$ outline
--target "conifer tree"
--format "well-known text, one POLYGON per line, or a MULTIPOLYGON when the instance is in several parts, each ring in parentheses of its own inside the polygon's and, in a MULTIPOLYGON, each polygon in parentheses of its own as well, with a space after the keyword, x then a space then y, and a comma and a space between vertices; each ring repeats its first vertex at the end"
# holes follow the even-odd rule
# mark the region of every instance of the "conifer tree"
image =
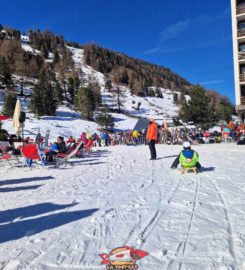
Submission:
POLYGON ((100 113, 96 118, 96 121, 99 125, 107 130, 108 128, 108 127, 112 129, 114 126, 114 121, 113 117, 109 114, 105 112, 100 113))
POLYGON ((12 80, 12 77, 9 65, 6 62, 4 57, 0 57, 0 81, 2 84, 7 86, 7 88, 11 88, 9 87, 13 84, 12 80))
POLYGON ((69 77, 68 80, 68 85, 67 89, 69 93, 71 102, 73 105, 74 101, 75 94, 74 85, 74 79, 71 77, 69 77))
POLYGON ((74 76, 76 77, 69 77, 68 82, 68 90, 70 97, 72 105, 73 103, 74 105, 74 100, 77 93, 79 89, 80 85, 80 81, 78 76, 74 76))
POLYGON ((120 112, 121 114, 121 108, 124 102, 123 98, 125 97, 125 96, 122 89, 120 87, 116 87, 116 88, 112 90, 115 102, 117 106, 119 114, 120 112))
POLYGON ((179 98, 177 93, 175 92, 174 91, 173 98, 173 103, 177 105, 179 104, 179 98))
POLYGON ((51 79, 53 75, 50 69, 45 70, 44 68, 40 73, 39 80, 38 84, 34 86, 33 92, 31 98, 31 111, 39 116, 48 115, 54 115, 57 108, 57 100, 55 90, 55 83, 56 82, 51 79))
POLYGON ((233 109, 233 105, 231 103, 228 99, 227 97, 221 97, 219 112, 219 117, 221 120, 225 120, 228 123, 232 118, 233 109))
POLYGON ((2 111, 3 115, 5 115, 11 117, 13 116, 14 112, 17 99, 17 98, 16 94, 12 93, 9 93, 5 95, 4 99, 3 112, 2 111))
POLYGON ((190 92, 190 95, 191 99, 187 102, 185 101, 182 106, 180 113, 180 117, 183 121, 188 122, 193 122, 202 126, 206 128, 211 126, 214 124, 215 120, 215 111, 213 106, 212 106, 210 98, 207 95, 205 89, 198 85, 197 86, 193 86, 190 92))
POLYGON ((82 117, 89 120, 90 119, 92 119, 93 113, 95 109, 95 100, 92 89, 90 87, 86 88, 85 87, 81 87, 78 92, 76 96, 76 100, 75 104, 77 109, 81 112, 82 117))
POLYGON ((108 79, 105 84, 105 89, 106 89, 110 92, 112 88, 112 84, 111 80, 108 79))

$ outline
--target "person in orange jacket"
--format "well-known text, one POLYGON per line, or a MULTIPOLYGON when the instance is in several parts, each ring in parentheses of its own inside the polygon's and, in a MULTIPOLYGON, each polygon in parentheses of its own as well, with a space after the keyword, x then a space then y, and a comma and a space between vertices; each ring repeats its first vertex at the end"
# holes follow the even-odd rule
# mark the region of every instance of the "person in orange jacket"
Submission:
POLYGON ((157 158, 155 146, 155 144, 157 140, 157 136, 158 132, 157 129, 157 125, 154 120, 155 119, 151 119, 148 126, 146 138, 149 141, 149 145, 151 156, 150 160, 156 160, 157 158))
POLYGON ((229 123, 229 127, 231 131, 234 131, 235 127, 235 125, 233 121, 230 121, 229 123))

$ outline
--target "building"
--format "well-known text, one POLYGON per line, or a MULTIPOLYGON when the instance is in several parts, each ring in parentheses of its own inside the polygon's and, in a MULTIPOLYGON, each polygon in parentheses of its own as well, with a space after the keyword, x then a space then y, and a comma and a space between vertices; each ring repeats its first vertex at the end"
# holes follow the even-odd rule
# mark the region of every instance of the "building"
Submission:
POLYGON ((243 122, 245 118, 245 0, 231 0, 232 14, 232 21, 233 43, 233 51, 234 65, 235 85, 236 107, 237 113, 243 122))

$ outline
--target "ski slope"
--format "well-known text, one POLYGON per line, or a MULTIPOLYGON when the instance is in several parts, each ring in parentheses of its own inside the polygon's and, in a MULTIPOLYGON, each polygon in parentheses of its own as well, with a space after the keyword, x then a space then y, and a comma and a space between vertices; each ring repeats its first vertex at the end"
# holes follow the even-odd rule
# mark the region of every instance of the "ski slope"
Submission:
POLYGON ((9 270, 30 270, 107 269, 100 264, 101 259, 97 254, 108 253, 114 248, 127 245, 148 251, 150 255, 137 262, 140 270, 245 270, 245 186, 244 147, 230 144, 196 146, 202 164, 205 168, 203 173, 181 175, 176 171, 168 169, 181 148, 180 146, 157 145, 158 161, 149 161, 149 150, 147 146, 118 146, 106 148, 98 148, 90 158, 74 160, 74 167, 55 169, 25 171, 23 168, 8 170, 0 168, 0 212, 0 269, 9 270))

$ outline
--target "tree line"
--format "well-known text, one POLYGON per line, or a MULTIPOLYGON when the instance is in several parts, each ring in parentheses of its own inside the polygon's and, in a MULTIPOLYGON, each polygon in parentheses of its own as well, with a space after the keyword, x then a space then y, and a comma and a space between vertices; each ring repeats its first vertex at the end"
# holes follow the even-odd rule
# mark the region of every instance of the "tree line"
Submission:
POLYGON ((130 57, 124 54, 103 48, 95 44, 88 44, 84 46, 84 50, 85 64, 92 66, 96 70, 102 73, 107 74, 112 82, 128 86, 131 90, 133 94, 140 96, 148 96, 148 87, 154 86, 179 91, 183 90, 187 90, 191 84, 186 80, 181 77, 169 69, 164 67, 160 66, 138 59, 130 57))
MULTIPOLYGON (((24 78, 30 78, 32 81, 33 92, 31 98, 31 109, 37 116, 50 115, 54 115, 57 107, 65 101, 72 105, 77 110, 81 112, 82 116, 86 119, 93 119, 94 111, 101 110, 101 114, 97 117, 98 121, 108 124, 112 120, 108 116, 109 108, 103 108, 101 100, 100 87, 96 82, 92 81, 85 84, 74 67, 71 51, 66 47, 68 45, 84 49, 84 59, 86 64, 91 66, 96 70, 105 74, 106 82, 106 88, 114 95, 119 112, 121 111, 123 94, 120 89, 120 85, 130 87, 131 93, 140 96, 149 96, 163 98, 160 87, 174 90, 179 92, 173 94, 174 103, 180 105, 180 113, 179 117, 186 121, 191 121, 197 124, 202 122, 210 125, 218 119, 223 119, 227 121, 231 118, 233 107, 230 101, 214 91, 208 91, 200 86, 191 85, 189 82, 167 68, 155 65, 142 60, 133 58, 121 53, 106 49, 94 44, 88 44, 83 46, 75 42, 66 42, 62 35, 54 35, 51 31, 29 30, 29 42, 34 51, 26 51, 22 48, 20 31, 9 28, 3 28, 0 24, 0 33, 4 29, 4 35, 0 35, 0 87, 5 88, 9 91, 13 89, 16 80, 14 74, 24 78), (187 93, 192 98, 188 101, 184 98, 187 93), (113 84, 117 85, 115 88, 113 84)), ((16 97, 13 93, 6 96, 6 104, 11 104, 6 106, 4 113, 11 115, 13 111, 6 109, 12 106, 16 97)))

